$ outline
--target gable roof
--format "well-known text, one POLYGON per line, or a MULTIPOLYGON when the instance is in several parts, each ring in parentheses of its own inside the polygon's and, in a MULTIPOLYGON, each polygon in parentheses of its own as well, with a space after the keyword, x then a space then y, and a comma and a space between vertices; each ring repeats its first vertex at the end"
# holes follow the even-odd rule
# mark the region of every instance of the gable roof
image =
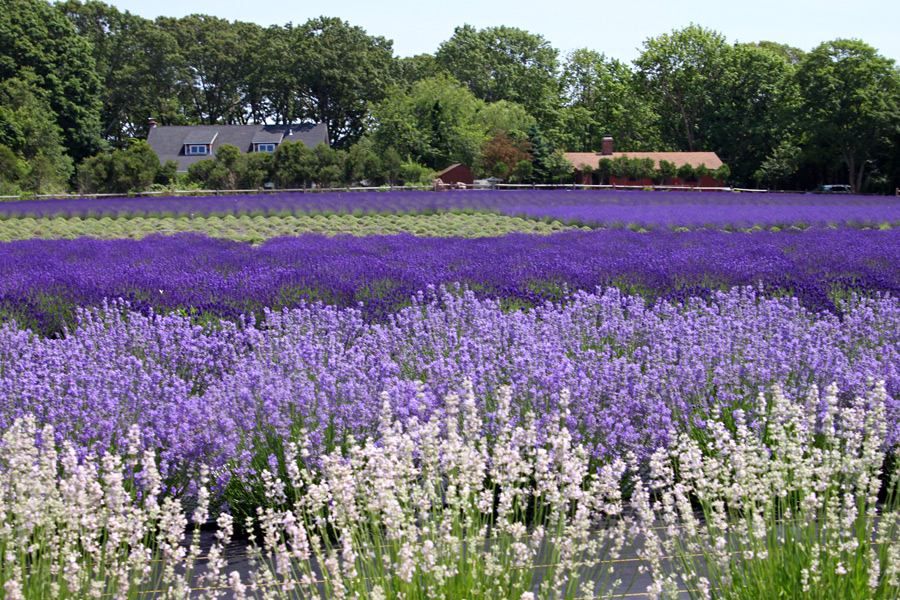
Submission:
POLYGON ((673 163, 678 167, 687 164, 696 167, 703 163, 708 169, 715 170, 724 164, 715 152, 614 152, 610 154, 587 152, 567 152, 563 155, 578 169, 581 164, 586 164, 595 169, 599 166, 599 160, 604 158, 611 159, 623 156, 631 158, 650 158, 654 160, 656 168, 661 160, 673 163))
POLYGON ((284 141, 303 141, 310 149, 323 142, 328 145, 328 128, 323 122, 318 124, 246 125, 155 126, 150 129, 147 139, 148 143, 157 154, 162 165, 169 159, 178 162, 178 172, 186 172, 190 165, 211 156, 210 155, 188 156, 184 153, 184 144, 206 144, 213 143, 213 156, 222 145, 229 144, 235 146, 243 153, 253 152, 253 143, 280 143, 284 141))
POLYGON ((218 135, 217 131, 206 128, 193 128, 184 136, 183 144, 212 144, 218 135))

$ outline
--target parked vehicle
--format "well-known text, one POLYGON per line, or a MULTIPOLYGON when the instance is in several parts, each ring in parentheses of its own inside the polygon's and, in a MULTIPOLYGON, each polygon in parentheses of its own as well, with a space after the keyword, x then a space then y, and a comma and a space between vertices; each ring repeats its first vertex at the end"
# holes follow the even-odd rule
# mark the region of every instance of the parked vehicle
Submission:
POLYGON ((851 186, 846 184, 835 184, 831 185, 820 185, 809 193, 824 194, 851 194, 852 192, 851 186))

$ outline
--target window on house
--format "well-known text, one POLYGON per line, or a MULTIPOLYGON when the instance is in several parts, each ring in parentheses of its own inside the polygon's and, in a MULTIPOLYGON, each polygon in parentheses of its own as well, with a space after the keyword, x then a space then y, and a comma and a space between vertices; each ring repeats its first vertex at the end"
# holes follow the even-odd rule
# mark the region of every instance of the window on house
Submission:
POLYGON ((207 154, 207 145, 188 145, 188 154, 193 155, 203 155, 207 154))
POLYGON ((273 153, 275 150, 275 144, 258 144, 256 149, 258 152, 262 152, 273 153))

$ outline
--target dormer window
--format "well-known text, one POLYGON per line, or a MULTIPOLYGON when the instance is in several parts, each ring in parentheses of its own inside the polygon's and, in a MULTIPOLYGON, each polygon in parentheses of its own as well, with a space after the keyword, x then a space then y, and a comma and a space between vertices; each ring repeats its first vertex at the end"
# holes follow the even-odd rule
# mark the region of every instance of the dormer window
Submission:
POLYGON ((255 151, 258 152, 274 153, 277 144, 271 143, 256 143, 255 146, 255 151))
POLYGON ((205 155, 208 153, 208 149, 207 145, 193 144, 188 145, 188 152, 186 152, 190 155, 205 155))

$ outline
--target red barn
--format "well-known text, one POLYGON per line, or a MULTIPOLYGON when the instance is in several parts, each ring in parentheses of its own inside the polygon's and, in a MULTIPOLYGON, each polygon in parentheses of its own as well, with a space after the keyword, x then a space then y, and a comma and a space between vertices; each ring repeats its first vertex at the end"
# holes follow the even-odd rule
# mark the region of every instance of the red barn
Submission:
POLYGON ((436 179, 438 179, 445 185, 455 185, 464 184, 471 187, 474 183, 474 176, 470 168, 462 164, 458 163, 446 168, 436 175, 436 179))
MULTIPOLYGON (((574 165, 577 183, 588 185, 596 185, 601 183, 597 170, 601 159, 612 159, 624 156, 634 159, 648 158, 653 160, 656 169, 662 160, 675 164, 676 168, 688 163, 695 168, 702 164, 711 172, 722 166, 724 162, 713 152, 613 152, 612 137, 604 137, 602 144, 603 151, 598 153, 590 152, 568 152, 563 155, 574 165), (595 172, 588 174, 582 172, 582 164, 592 168, 595 172)), ((708 174, 696 181, 684 181, 677 176, 664 181, 662 185, 677 187, 722 187, 725 183, 711 174, 708 174)), ((609 175, 608 183, 618 185, 650 186, 654 184, 650 177, 637 180, 609 175)))

